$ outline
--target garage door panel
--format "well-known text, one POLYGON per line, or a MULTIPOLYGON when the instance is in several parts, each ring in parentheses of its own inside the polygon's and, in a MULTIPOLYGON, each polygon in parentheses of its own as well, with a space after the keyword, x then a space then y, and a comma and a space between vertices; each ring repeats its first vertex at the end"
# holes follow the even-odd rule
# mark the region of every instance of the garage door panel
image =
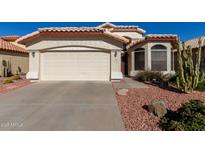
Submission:
POLYGON ((76 52, 72 52, 68 51, 70 52, 49 52, 41 53, 41 80, 106 80, 106 81, 110 79, 110 54, 105 52, 76 52))

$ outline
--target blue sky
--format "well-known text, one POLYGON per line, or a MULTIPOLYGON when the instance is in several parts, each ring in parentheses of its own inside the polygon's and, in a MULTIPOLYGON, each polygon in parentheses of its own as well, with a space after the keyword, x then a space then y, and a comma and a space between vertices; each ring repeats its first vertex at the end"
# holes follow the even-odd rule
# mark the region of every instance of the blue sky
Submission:
MULTIPOLYGON (((198 37, 202 35, 205 35, 205 22, 112 22, 113 24, 120 25, 136 25, 145 30, 146 30, 146 34, 152 34, 150 33, 160 34, 158 33, 164 34, 168 34, 166 33, 172 34, 176 34, 180 36, 181 40, 185 41, 192 38, 198 37)), ((11 35, 21 35, 19 36, 25 35, 34 31, 38 28, 45 27, 49 27, 70 26, 76 27, 87 26, 96 26, 100 24, 102 24, 102 22, 0 22, 0 36, 11 35)))

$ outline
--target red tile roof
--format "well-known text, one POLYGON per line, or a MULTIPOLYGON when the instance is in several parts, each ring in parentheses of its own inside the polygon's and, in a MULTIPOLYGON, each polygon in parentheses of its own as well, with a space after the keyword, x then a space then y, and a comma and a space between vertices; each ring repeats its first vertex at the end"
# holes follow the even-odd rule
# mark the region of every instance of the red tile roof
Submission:
POLYGON ((177 35, 171 34, 149 34, 145 36, 146 37, 142 39, 138 39, 136 40, 131 42, 127 47, 127 49, 129 49, 137 45, 150 41, 176 41, 178 39, 177 35))
POLYGON ((147 37, 146 38, 160 39, 177 39, 177 35, 171 34, 149 34, 145 36, 147 37))
POLYGON ((102 28, 106 28, 110 30, 108 31, 115 32, 137 32, 141 34, 144 34, 145 32, 146 31, 142 29, 137 26, 121 26, 120 24, 120 26, 109 23, 105 23, 100 25, 97 27, 102 28))
POLYGON ((107 22, 105 23, 104 23, 98 26, 100 28, 113 28, 117 26, 111 23, 107 22))
POLYGON ((20 53, 24 53, 28 54, 28 53, 25 48, 21 47, 18 46, 10 42, 3 40, 5 39, 0 38, 0 51, 16 52, 20 53))
POLYGON ((39 28, 38 31, 36 31, 32 33, 22 37, 15 41, 23 44, 36 38, 42 35, 45 36, 45 35, 50 36, 66 36, 71 34, 72 35, 80 35, 78 34, 86 35, 84 34, 91 35, 91 34, 98 35, 103 35, 112 38, 121 42, 125 44, 129 44, 127 47, 128 49, 132 47, 141 43, 143 43, 146 41, 155 41, 159 40, 164 41, 174 41, 178 39, 177 35, 169 34, 151 34, 147 35, 142 39, 138 39, 130 42, 130 39, 127 38, 113 33, 111 32, 116 31, 121 31, 119 32, 126 31, 136 31, 143 34, 145 31, 142 29, 136 26, 117 26, 110 23, 105 23, 97 27, 57 27, 43 28, 39 28))
POLYGON ((131 27, 117 27, 110 30, 112 32, 136 32, 142 34, 146 33, 145 32, 144 30, 140 28, 133 27, 129 26, 131 27))
POLYGON ((110 37, 114 39, 116 39, 120 41, 125 43, 126 44, 130 43, 129 42, 129 39, 126 38, 116 34, 114 34, 109 31, 105 31, 104 34, 106 36, 110 37))
POLYGON ((47 28, 39 28, 38 31, 41 32, 104 32, 104 29, 100 28, 90 27, 51 27, 47 28))
POLYGON ((21 37, 19 36, 1 36, 2 39, 6 41, 15 41, 19 38, 21 37))
POLYGON ((75 27, 53 27, 49 28, 39 28, 38 31, 36 31, 32 33, 22 37, 15 41, 21 43, 23 43, 22 44, 35 38, 40 36, 41 35, 62 35, 75 34, 73 35, 80 34, 98 34, 107 36, 117 40, 124 43, 128 43, 129 41, 129 40, 121 36, 113 34, 105 29, 101 28, 91 27, 79 27, 81 28, 75 27))
MULTIPOLYGON (((195 38, 187 41, 185 43, 186 46, 190 46, 192 48, 198 48, 199 46, 198 47, 198 43, 200 36, 199 38, 195 38)), ((205 36, 201 36, 202 41, 201 39, 202 43, 201 41, 202 45, 200 46, 204 47, 205 45, 205 36)))
POLYGON ((142 39, 138 39, 131 41, 131 43, 127 45, 127 49, 129 49, 133 47, 142 43, 145 43, 145 39, 144 38, 142 39))

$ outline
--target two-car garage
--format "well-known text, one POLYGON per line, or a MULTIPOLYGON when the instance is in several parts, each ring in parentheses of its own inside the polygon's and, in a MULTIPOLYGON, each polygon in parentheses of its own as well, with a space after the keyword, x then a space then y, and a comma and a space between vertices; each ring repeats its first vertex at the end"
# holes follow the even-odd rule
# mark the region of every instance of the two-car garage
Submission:
POLYGON ((50 28, 41 28, 37 31, 22 37, 17 42, 24 44, 29 52, 29 71, 27 74, 27 79, 48 81, 57 80, 88 81, 104 81, 119 80, 123 78, 121 70, 121 55, 125 47, 125 44, 129 42, 129 40, 125 38, 111 33, 101 28, 84 28, 86 27, 79 28, 58 27, 50 28))
POLYGON ((83 80, 90 81, 88 80, 105 81, 109 81, 110 79, 110 52, 102 51, 52 51, 48 52, 44 52, 40 53, 40 80, 83 80))

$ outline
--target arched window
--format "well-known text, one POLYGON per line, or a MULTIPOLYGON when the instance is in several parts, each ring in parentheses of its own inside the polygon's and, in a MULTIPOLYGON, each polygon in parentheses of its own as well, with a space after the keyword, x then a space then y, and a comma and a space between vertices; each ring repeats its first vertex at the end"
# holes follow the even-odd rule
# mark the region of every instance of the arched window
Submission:
POLYGON ((154 71, 166 71, 167 69, 167 48, 165 46, 161 45, 156 45, 152 47, 151 50, 151 69, 154 71))
POLYGON ((165 46, 161 45, 156 45, 154 46, 150 49, 162 50, 166 50, 167 48, 165 46))
POLYGON ((144 70, 145 66, 145 49, 143 48, 139 48, 135 50, 134 54, 134 58, 135 62, 134 61, 135 66, 135 70, 144 70))

